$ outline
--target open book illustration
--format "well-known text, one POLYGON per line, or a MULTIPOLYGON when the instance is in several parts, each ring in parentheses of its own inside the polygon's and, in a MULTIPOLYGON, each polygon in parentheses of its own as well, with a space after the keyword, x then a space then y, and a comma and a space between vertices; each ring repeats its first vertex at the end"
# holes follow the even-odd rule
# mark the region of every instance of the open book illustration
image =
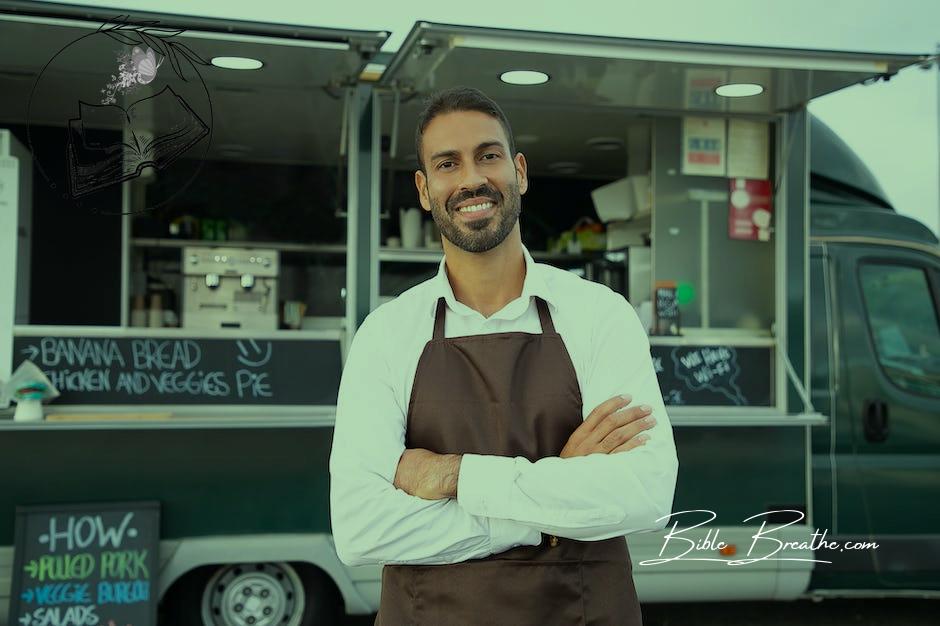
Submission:
POLYGON ((133 103, 126 109, 116 104, 98 105, 79 101, 79 118, 69 119, 67 157, 71 196, 76 198, 139 176, 147 165, 163 170, 209 133, 209 128, 179 95, 168 85, 158 93, 133 103), (141 103, 152 99, 153 119, 143 119, 141 103), (112 129, 126 126, 129 131, 128 138, 125 142, 112 129))

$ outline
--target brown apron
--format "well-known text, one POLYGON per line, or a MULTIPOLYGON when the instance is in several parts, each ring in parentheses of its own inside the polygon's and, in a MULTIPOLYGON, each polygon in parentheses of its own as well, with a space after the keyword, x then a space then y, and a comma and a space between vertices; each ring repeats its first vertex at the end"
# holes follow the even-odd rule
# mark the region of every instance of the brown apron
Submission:
MULTIPOLYGON (((433 338, 426 344, 418 364, 407 417, 406 448, 426 448, 440 454, 469 453, 506 456, 522 456, 531 461, 559 455, 569 437, 582 422, 582 399, 575 371, 561 336, 555 331, 546 301, 535 295, 543 333, 511 332, 444 338, 445 298, 438 300, 433 338)), ((510 626, 583 625, 642 626, 640 606, 635 592, 630 556, 623 536, 592 542, 543 535, 539 546, 521 546, 482 558, 441 565, 387 565, 383 566, 380 605, 375 625, 387 626, 419 625, 424 626, 504 625, 510 626)))

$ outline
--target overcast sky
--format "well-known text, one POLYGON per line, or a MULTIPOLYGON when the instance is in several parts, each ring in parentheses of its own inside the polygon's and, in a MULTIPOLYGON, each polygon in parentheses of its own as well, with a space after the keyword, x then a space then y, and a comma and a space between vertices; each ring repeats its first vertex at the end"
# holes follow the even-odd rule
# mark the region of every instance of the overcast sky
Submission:
MULTIPOLYGON (((468 25, 667 40, 854 51, 935 54, 940 43, 940 0, 790 0, 786 2, 763 0, 547 0, 535 1, 475 0, 471 2, 431 2, 427 0, 148 0, 83 0, 69 3, 131 10, 141 10, 332 27, 391 31, 391 37, 382 50, 395 51, 416 20, 468 25)), ((812 102, 809 109, 837 132, 871 168, 899 212, 915 217, 940 234, 940 140, 937 66, 931 71, 909 68, 887 83, 852 87, 812 102)))

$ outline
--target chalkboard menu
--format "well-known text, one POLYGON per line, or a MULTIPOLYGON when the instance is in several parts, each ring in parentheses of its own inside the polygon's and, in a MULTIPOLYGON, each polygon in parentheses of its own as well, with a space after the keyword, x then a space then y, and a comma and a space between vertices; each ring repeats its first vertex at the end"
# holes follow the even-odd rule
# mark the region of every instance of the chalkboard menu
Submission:
POLYGON ((773 353, 771 347, 691 346, 674 346, 652 345, 651 354, 663 396, 666 405, 729 406, 774 406, 773 392, 774 370, 773 353))
POLYGON ((285 340, 142 337, 97 337, 19 336, 14 339, 14 368, 25 359, 32 360, 46 375, 61 394, 56 404, 182 404, 335 405, 342 371, 339 340, 285 340))
POLYGON ((9 626, 152 626, 156 623, 159 535, 159 502, 133 502, 33 507, 16 507, 14 559, 9 618, 9 626))

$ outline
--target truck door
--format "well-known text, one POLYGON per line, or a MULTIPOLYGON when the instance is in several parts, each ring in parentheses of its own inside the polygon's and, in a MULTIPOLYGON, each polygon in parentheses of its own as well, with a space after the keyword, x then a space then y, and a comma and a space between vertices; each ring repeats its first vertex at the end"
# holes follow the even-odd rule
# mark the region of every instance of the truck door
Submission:
POLYGON ((848 244, 831 246, 836 258, 837 326, 840 378, 835 418, 841 425, 836 429, 837 447, 851 453, 840 456, 837 471, 836 521, 839 535, 866 535, 858 539, 877 542, 878 547, 870 550, 879 584, 885 587, 940 588, 940 508, 935 499, 940 490, 940 326, 937 319, 940 306, 940 256, 925 250, 880 245, 848 244))

